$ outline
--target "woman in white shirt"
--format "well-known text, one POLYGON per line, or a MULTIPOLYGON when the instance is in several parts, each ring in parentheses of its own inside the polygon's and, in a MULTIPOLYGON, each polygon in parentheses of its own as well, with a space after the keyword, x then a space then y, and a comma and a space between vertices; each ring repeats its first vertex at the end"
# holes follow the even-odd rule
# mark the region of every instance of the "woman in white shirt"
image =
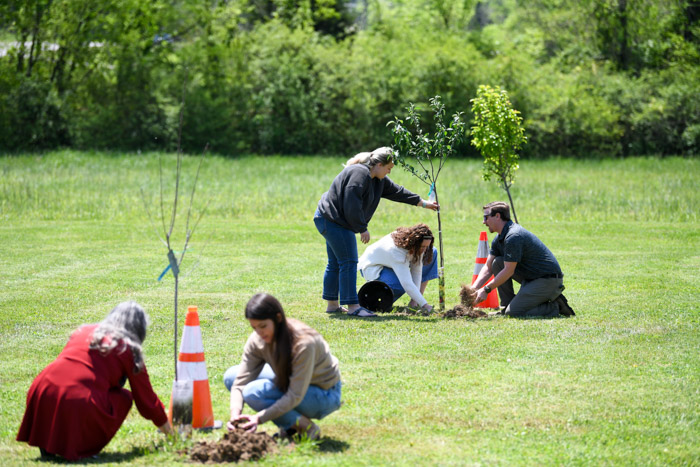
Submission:
POLYGON ((430 229, 426 224, 421 223, 410 227, 399 227, 393 232, 368 247, 360 258, 358 264, 358 268, 363 276, 367 281, 378 280, 387 284, 394 292, 394 302, 406 292, 411 298, 409 306, 432 311, 432 307, 423 296, 428 281, 437 278, 437 250, 433 247, 434 237, 430 229))

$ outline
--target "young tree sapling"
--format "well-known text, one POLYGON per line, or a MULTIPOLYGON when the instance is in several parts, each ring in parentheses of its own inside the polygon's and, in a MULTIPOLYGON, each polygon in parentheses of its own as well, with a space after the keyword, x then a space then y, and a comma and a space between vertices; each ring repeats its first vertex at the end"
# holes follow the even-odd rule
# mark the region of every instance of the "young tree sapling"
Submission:
MULTIPOLYGON (((441 171, 448 157, 456 152, 458 143, 464 138, 465 128, 461 112, 454 114, 449 124, 445 123, 445 107, 441 102, 440 95, 430 99, 430 106, 434 112, 435 134, 424 133, 421 125, 419 113, 413 103, 409 104, 407 117, 403 120, 396 117, 388 123, 392 128, 394 139, 394 150, 393 161, 425 183, 430 187, 430 194, 435 196, 435 202, 439 204, 437 181, 441 171), (409 159, 414 159, 418 168, 410 164, 409 159)), ((439 299, 440 311, 444 313, 445 305, 445 290, 443 245, 440 209, 437 210, 440 264, 439 271, 439 299)))

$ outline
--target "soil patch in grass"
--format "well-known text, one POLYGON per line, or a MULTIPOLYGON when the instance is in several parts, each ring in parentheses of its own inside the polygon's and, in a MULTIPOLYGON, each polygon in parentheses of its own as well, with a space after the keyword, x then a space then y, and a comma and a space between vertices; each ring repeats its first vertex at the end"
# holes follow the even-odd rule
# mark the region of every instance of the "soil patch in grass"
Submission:
MULTIPOLYGON (((488 313, 482 309, 473 307, 474 300, 476 299, 476 290, 471 286, 463 284, 459 293, 461 303, 443 313, 437 315, 443 318, 483 318, 488 317, 488 313)), ((405 316, 431 316, 437 314, 436 312, 429 312, 423 309, 417 309, 406 306, 395 306, 392 313, 405 316)))
POLYGON ((459 295, 461 303, 450 310, 448 310, 441 316, 444 318, 457 318, 461 317, 472 318, 480 318, 487 317, 488 313, 479 308, 474 308, 473 305, 476 298, 476 289, 469 285, 462 284, 459 295))
POLYGON ((190 459, 198 462, 210 464, 215 463, 223 463, 254 460, 258 460, 268 454, 275 453, 278 451, 277 443, 271 436, 263 432, 253 433, 249 433, 239 428, 234 431, 226 433, 219 441, 200 441, 190 449, 190 459))

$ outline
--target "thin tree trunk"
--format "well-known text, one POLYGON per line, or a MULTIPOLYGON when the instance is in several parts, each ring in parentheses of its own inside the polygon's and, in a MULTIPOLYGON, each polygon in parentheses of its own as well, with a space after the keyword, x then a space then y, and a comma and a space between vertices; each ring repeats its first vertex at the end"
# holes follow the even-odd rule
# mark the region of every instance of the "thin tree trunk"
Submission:
POLYGON ((627 70, 629 65, 628 62, 628 17, 626 9, 627 7, 627 0, 618 0, 618 10, 620 22, 620 26, 622 30, 622 37, 620 46, 619 59, 620 66, 622 70, 627 70))
MULTIPOLYGON (((440 212, 439 208, 437 212, 438 222, 439 252, 440 258, 440 265, 438 270, 439 296, 439 303, 440 311, 443 312, 445 311, 445 288, 444 267, 444 263, 443 244, 440 212)), ((435 202, 439 205, 438 195, 434 183, 433 188, 435 195, 435 202)))
POLYGON ((175 282, 174 305, 174 353, 175 375, 175 380, 178 381, 178 374, 177 370, 178 354, 177 344, 178 338, 178 302, 178 275, 175 275, 175 282))
POLYGON ((509 186, 506 181, 505 177, 502 177, 502 180, 504 188, 507 193, 510 204, 511 210, 516 223, 519 223, 517 217, 512 197, 509 188, 509 186))
POLYGON ((23 31, 20 37, 20 40, 18 45, 17 60, 17 72, 22 74, 24 67, 25 44, 29 34, 25 31, 23 31))

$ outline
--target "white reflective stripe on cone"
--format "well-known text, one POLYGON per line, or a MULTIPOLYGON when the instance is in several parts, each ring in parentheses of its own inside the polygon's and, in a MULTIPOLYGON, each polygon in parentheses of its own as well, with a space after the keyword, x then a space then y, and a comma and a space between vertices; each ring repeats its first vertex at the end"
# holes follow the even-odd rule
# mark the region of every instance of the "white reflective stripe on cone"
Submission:
POLYGON ((177 364, 178 376, 179 379, 188 379, 196 381, 208 380, 208 377, 205 362, 180 362, 179 360, 177 364))
POLYGON ((477 257, 482 258, 487 258, 489 253, 489 251, 488 246, 486 241, 480 241, 479 244, 478 248, 477 257))
POLYGON ((201 330, 200 326, 185 326, 183 333, 183 338, 181 343, 180 352, 183 353, 203 353, 204 351, 201 330))

